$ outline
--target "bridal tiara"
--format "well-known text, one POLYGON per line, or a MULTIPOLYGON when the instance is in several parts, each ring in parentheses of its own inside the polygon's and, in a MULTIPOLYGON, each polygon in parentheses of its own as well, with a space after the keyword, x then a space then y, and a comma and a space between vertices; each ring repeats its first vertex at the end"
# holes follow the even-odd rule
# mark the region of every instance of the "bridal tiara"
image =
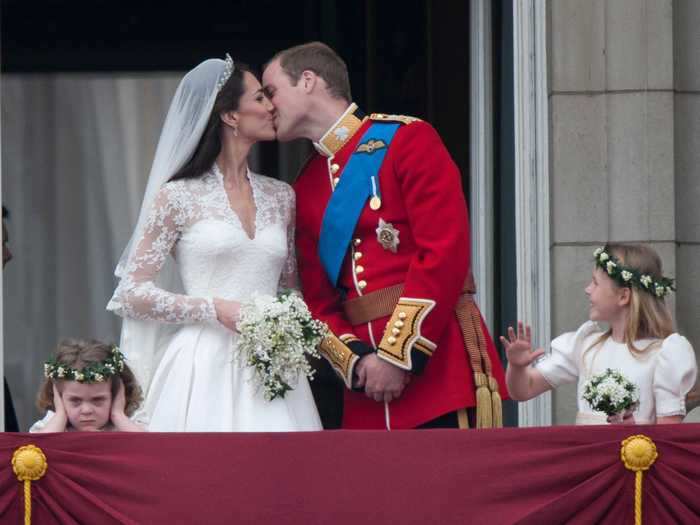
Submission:
POLYGON ((217 83, 217 91, 220 91, 229 79, 235 68, 235 64, 231 56, 227 52, 225 60, 223 73, 221 77, 217 83))

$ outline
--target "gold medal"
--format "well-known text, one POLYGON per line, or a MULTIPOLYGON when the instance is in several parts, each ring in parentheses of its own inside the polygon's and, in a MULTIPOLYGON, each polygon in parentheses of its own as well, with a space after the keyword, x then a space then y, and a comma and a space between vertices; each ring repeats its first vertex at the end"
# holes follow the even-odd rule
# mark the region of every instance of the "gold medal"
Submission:
POLYGON ((381 206, 381 199, 377 196, 376 195, 371 198, 370 203, 370 208, 375 211, 377 211, 381 206))

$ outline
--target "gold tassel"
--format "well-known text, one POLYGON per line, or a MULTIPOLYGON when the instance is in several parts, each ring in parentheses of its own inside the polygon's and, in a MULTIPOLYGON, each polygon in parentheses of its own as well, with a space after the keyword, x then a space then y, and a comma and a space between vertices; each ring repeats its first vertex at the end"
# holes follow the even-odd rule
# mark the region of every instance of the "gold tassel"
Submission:
POLYGON ((492 403, 491 394, 488 385, 488 379, 486 375, 482 373, 475 373, 476 399, 476 428, 492 428, 493 422, 492 403))
POLYGON ((468 413, 466 408, 462 408, 457 411, 458 419, 458 425, 459 429, 469 429, 469 426, 468 413))
POLYGON ((488 380, 491 393, 492 410, 493 418, 493 428, 502 428, 503 426, 502 399, 499 392, 499 387, 497 382, 493 376, 489 376, 488 380))

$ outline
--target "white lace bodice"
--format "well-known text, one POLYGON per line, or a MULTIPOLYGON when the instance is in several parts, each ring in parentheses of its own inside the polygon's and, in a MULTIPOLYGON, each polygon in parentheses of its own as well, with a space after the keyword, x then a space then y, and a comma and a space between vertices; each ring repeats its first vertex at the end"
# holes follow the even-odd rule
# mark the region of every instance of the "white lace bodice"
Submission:
POLYGON ((223 177, 215 163, 212 170, 197 179, 183 179, 165 184, 156 197, 142 235, 128 261, 122 278, 107 308, 124 317, 173 323, 189 323, 216 320, 213 302, 214 297, 243 301, 253 292, 275 294, 279 288, 297 288, 296 263, 294 252, 294 194, 292 188, 283 182, 250 172, 249 176, 256 208, 254 237, 250 238, 230 205, 223 184, 223 177), (156 278, 170 254, 174 257, 186 293, 180 294, 156 286, 156 278))

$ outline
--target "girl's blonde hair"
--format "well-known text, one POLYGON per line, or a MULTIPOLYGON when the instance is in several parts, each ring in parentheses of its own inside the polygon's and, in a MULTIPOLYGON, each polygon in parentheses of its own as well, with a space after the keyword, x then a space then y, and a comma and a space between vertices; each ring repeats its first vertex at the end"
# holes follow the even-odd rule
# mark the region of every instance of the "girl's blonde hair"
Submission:
MULTIPOLYGON (((110 357, 113 346, 96 340, 88 339, 67 339, 59 343, 54 352, 55 359, 60 363, 74 369, 81 370, 86 367, 103 362, 110 357)), ((130 417, 139 406, 143 399, 142 392, 134 375, 125 363, 123 370, 111 377, 111 387, 112 399, 116 396, 120 382, 114 379, 119 378, 124 385, 126 402, 125 409, 125 414, 130 417)), ((36 405, 42 412, 48 410, 55 410, 53 399, 53 379, 45 378, 39 390, 36 405)), ((57 387, 64 380, 56 380, 57 387)))
MULTIPOLYGON (((634 286, 630 286, 630 295, 629 312, 624 332, 624 341, 633 356, 640 356, 674 332, 674 326, 671 313, 663 298, 634 286), (635 342, 641 339, 655 339, 652 343, 643 348, 637 348, 635 342)), ((657 252, 649 246, 641 244, 632 244, 610 243, 605 246, 604 250, 619 260, 622 265, 635 269, 643 274, 649 275, 656 281, 660 281, 663 276, 662 262, 657 252)), ((585 352, 605 342, 611 335, 610 329, 595 341, 585 352)), ((613 280, 614 286, 619 287, 618 283, 613 280)))

